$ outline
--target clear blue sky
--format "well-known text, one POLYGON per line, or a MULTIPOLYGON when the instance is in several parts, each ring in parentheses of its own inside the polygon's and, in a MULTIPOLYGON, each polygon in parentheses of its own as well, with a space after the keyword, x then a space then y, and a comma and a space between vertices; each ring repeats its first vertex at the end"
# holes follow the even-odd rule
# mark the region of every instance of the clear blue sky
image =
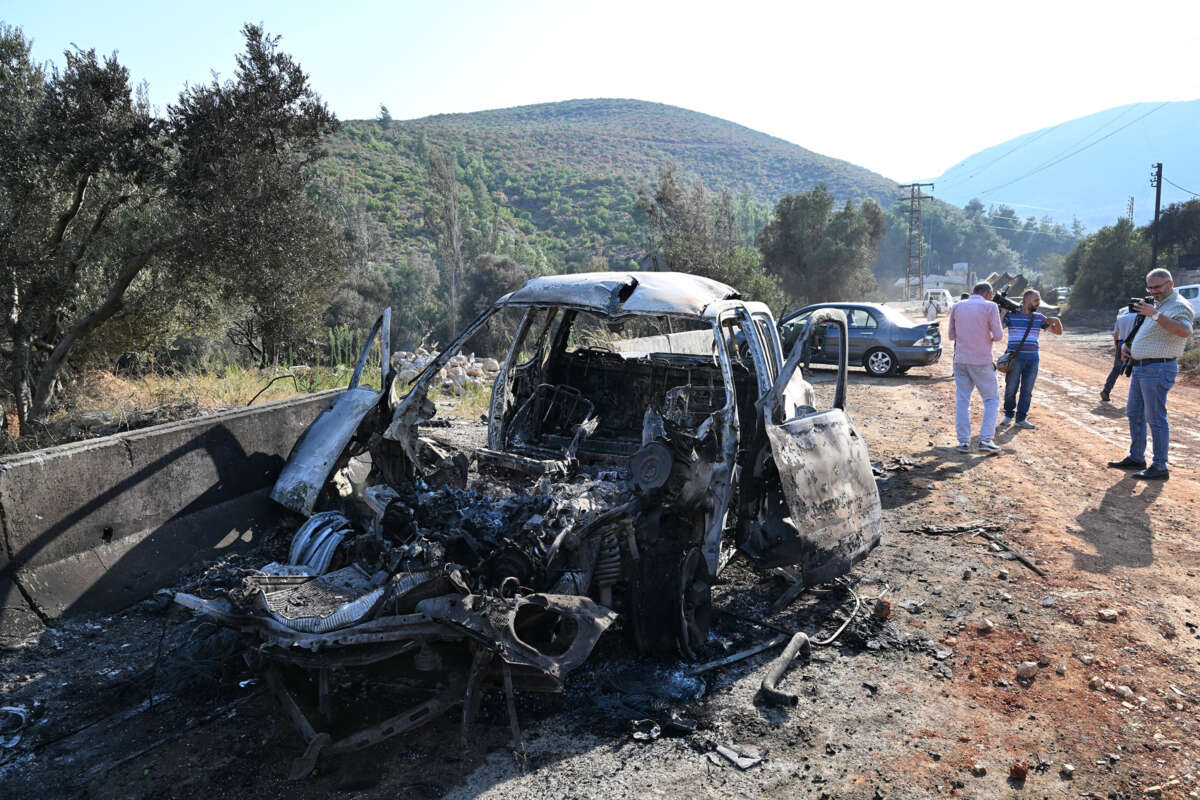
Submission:
POLYGON ((966 156, 1017 135, 1131 101, 1196 100, 1200 1, 1151 0, 1121 5, 1023 0, 995 3, 937 2, 727 2, 516 0, 421 2, 270 0, 266 2, 99 3, 76 0, 2 0, 0 19, 23 29, 38 59, 62 63, 62 51, 74 44, 106 54, 116 51, 136 82, 148 81, 152 101, 161 108, 174 99, 184 84, 206 82, 214 70, 228 78, 241 45, 240 26, 260 21, 306 69, 315 88, 342 119, 373 118, 383 102, 396 120, 587 97, 627 97, 667 103, 715 115, 904 181, 937 175, 966 156))

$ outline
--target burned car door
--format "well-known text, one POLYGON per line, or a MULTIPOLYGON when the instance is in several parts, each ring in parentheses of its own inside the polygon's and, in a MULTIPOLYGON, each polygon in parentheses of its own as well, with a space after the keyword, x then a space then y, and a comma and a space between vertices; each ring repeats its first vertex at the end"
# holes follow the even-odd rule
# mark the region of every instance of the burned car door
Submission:
POLYGON ((879 543, 882 530, 881 504, 865 444, 845 410, 847 351, 846 317, 839 309, 820 309, 814 312, 809 325, 760 403, 767 443, 751 468, 758 482, 757 493, 752 493, 753 507, 743 503, 738 534, 740 549, 762 566, 795 565, 806 586, 815 586, 845 573, 879 543), (838 377, 832 407, 825 410, 785 401, 797 369, 808 354, 813 332, 832 324, 838 329, 838 377))
POLYGON ((391 308, 386 308, 375 323, 362 348, 346 391, 338 395, 321 413, 297 443, 284 466, 270 494, 271 498, 288 508, 306 516, 312 514, 320 492, 367 415, 378 406, 385 390, 390 369, 390 328, 391 308), (359 385, 377 333, 380 337, 380 389, 359 385))

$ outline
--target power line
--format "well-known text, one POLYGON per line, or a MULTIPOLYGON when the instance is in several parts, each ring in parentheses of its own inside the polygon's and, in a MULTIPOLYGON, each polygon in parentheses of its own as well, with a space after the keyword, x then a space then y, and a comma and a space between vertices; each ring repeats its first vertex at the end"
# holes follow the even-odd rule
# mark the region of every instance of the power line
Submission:
POLYGON ((1004 188, 1058 164, 1094 146, 1127 128, 1165 106, 1169 102, 1163 102, 1154 108, 1104 136, 1062 157, 1047 163, 1019 177, 979 193, 981 195, 1004 188))
POLYGON ((1161 179, 1172 186, 1196 197, 1200 197, 1200 194, 1197 193, 1183 187, 1164 177, 1161 179))
MULTIPOLYGON (((1035 136, 1020 143, 1001 155, 977 168, 975 172, 965 178, 949 178, 943 183, 953 183, 973 179, 988 167, 1023 147, 1036 141, 1074 120, 1068 120, 1046 129, 1035 136)), ((1136 108, 1138 104, 1131 104, 1124 111, 1109 119, 1067 148, 1067 150, 1085 141, 1116 122, 1136 108)), ((1066 151, 1060 151, 1059 155, 1066 151)))
POLYGON ((980 227, 999 230, 1011 231, 1017 233, 1035 235, 1043 235, 1061 239, 1074 239, 1075 237, 1069 233, 1048 231, 1032 230, 1027 230, 1002 226, 980 225, 980 227))

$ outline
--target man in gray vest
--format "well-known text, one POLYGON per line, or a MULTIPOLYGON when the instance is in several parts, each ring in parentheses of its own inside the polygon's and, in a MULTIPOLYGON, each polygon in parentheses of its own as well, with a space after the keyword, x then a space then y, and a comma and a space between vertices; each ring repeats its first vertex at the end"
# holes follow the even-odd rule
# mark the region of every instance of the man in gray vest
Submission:
POLYGON ((1145 318, 1133 339, 1122 346, 1122 356, 1132 361, 1132 372, 1125 414, 1129 419, 1131 443, 1129 454, 1122 460, 1109 462, 1108 466, 1120 469, 1134 469, 1133 477, 1144 480, 1168 480, 1169 427, 1166 409, 1166 396, 1174 384, 1178 369, 1177 362, 1192 331, 1194 316, 1191 306, 1175 292, 1171 273, 1164 269, 1154 269, 1146 276, 1146 288, 1156 301, 1154 305, 1141 302, 1131 305, 1132 310, 1145 318), (1145 461, 1146 431, 1148 424, 1153 440, 1153 460, 1148 468, 1145 461))

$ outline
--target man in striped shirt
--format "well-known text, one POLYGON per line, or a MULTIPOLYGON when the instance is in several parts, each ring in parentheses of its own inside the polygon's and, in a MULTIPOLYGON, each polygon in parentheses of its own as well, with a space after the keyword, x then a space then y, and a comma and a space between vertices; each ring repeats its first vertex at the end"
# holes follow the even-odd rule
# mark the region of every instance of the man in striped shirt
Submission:
POLYGON ((1003 411, 1005 424, 1015 423, 1018 428, 1032 429, 1036 426, 1027 420, 1033 388, 1037 377, 1039 365, 1038 341, 1041 330, 1047 329, 1059 336, 1063 331, 1061 320, 1056 317, 1047 317, 1037 311, 1040 305, 1040 293, 1031 289, 1024 292, 1021 310, 1008 313, 1003 320, 1004 326, 1008 328, 1008 341, 1007 350, 1018 353, 1013 368, 1006 376, 1003 411))

